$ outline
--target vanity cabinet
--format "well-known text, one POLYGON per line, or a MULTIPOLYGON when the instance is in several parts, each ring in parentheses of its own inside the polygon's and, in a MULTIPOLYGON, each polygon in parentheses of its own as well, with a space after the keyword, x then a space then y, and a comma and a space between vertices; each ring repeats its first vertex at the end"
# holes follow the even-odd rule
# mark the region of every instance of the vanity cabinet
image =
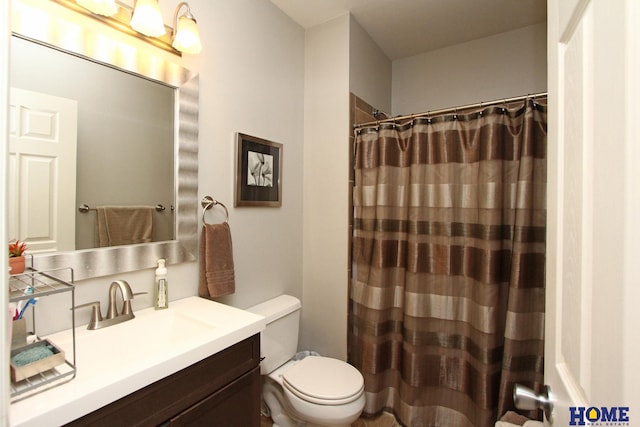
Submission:
POLYGON ((80 418, 66 425, 71 426, 204 426, 244 427, 260 427, 261 382, 259 365, 260 349, 260 335, 256 334, 226 349, 80 418))

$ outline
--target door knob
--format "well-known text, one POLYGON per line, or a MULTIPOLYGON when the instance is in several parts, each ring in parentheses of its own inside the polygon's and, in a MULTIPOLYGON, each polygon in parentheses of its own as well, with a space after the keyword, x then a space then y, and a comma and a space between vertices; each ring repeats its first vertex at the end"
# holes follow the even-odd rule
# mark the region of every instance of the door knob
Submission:
POLYGON ((553 403, 551 397, 550 386, 545 385, 541 393, 537 393, 533 390, 520 384, 514 384, 513 395, 514 404, 517 409, 526 410, 531 410, 542 409, 547 420, 551 423, 552 419, 553 403))

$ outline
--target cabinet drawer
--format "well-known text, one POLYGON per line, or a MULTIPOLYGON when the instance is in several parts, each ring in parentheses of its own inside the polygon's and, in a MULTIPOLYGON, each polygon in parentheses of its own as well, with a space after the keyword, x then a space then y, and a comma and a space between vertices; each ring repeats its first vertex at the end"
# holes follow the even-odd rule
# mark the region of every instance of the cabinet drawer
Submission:
POLYGON ((172 418, 214 393, 258 366, 260 351, 260 335, 257 334, 226 349, 116 401, 68 424, 68 426, 112 426, 116 425, 139 426, 153 426, 158 425, 172 418))

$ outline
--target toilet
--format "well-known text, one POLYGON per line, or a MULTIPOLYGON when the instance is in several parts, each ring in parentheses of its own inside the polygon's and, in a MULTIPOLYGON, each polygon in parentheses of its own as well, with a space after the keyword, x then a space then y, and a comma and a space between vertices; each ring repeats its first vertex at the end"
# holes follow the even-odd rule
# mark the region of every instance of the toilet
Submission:
POLYGON ((263 377, 263 399, 269 410, 275 426, 284 427, 314 426, 337 427, 348 426, 359 417, 365 405, 364 388, 364 380, 361 374, 356 368, 341 360, 314 355, 296 357, 301 303, 297 298, 287 295, 283 295, 246 309, 266 318, 266 328, 261 334, 261 373, 263 377))

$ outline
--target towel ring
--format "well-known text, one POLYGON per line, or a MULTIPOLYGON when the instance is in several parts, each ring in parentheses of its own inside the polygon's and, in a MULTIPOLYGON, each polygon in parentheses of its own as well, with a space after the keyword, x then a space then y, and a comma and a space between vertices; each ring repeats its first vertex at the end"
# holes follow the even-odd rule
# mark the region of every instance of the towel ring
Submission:
POLYGON ((225 222, 228 222, 229 218, 229 215, 227 207, 222 203, 216 200, 209 196, 204 196, 202 200, 201 201, 201 205, 203 209, 202 220, 203 224, 206 224, 205 218, 205 214, 207 210, 216 205, 218 205, 222 206, 225 212, 226 218, 225 222))

